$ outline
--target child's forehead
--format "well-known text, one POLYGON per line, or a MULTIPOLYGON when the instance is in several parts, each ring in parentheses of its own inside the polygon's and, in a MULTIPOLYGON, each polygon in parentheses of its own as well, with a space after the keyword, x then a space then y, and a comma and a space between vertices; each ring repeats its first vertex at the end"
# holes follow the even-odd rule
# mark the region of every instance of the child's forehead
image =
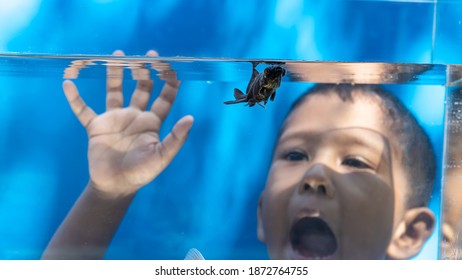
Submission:
POLYGON ((338 127, 361 126, 380 132, 384 132, 389 131, 390 122, 382 107, 380 99, 376 96, 367 95, 363 92, 352 92, 351 98, 343 98, 334 92, 327 92, 320 94, 313 94, 305 96, 292 110, 287 117, 284 123, 285 128, 302 123, 308 127, 311 125, 319 124, 320 128, 330 129, 330 126, 338 127))
POLYGON ((334 89, 326 89, 322 91, 310 93, 305 95, 300 101, 299 105, 306 104, 312 104, 312 106, 316 106, 334 103, 339 103, 339 102, 347 104, 357 104, 361 106, 365 106, 382 107, 383 102, 382 98, 372 92, 359 88, 357 89, 353 89, 347 92, 349 94, 342 93, 334 89))

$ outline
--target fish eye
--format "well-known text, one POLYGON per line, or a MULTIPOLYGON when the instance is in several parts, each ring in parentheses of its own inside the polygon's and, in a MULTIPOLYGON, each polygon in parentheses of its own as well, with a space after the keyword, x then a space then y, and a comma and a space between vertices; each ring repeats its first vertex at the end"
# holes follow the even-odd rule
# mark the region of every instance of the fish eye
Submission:
POLYGON ((365 161, 358 158, 352 157, 351 157, 344 159, 342 162, 343 165, 346 165, 354 168, 361 169, 372 169, 372 167, 367 163, 365 161))
POLYGON ((285 76, 286 72, 286 69, 282 67, 278 66, 274 68, 274 72, 278 74, 278 75, 285 76))
POLYGON ((308 160, 308 156, 304 153, 300 151, 296 150, 293 150, 288 152, 283 155, 283 159, 290 161, 299 161, 308 160))

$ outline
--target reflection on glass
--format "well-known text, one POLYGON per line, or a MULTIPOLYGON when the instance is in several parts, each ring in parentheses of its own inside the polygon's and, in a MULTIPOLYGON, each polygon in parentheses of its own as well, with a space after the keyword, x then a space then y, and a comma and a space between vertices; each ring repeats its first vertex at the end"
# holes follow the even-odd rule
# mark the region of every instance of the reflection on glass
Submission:
POLYGON ((58 69, 66 68, 63 78, 74 79, 83 72, 88 71, 84 78, 98 78, 107 65, 120 66, 130 68, 145 67, 163 71, 168 70, 173 67, 180 74, 183 81, 237 81, 248 80, 251 63, 260 63, 258 71, 269 65, 284 64, 288 73, 283 80, 290 81, 320 83, 388 84, 414 84, 460 86, 462 79, 462 64, 426 64, 404 63, 346 62, 326 62, 295 60, 281 60, 217 58, 169 57, 158 57, 136 56, 129 57, 93 56, 80 56, 74 55, 66 56, 36 55, 0 54, 0 72, 4 75, 24 75, 31 76, 44 74, 35 70, 39 68, 48 68, 48 77, 53 76, 58 69))
POLYGON ((441 247, 441 259, 447 259, 458 260, 462 259, 462 140, 462 100, 460 87, 453 89, 448 89, 446 131, 446 156, 444 165, 443 208, 442 238, 441 247))

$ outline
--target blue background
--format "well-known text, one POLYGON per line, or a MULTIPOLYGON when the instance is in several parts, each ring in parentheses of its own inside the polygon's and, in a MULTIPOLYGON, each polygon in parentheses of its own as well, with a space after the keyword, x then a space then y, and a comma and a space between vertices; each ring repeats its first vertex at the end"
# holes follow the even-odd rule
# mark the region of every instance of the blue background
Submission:
MULTIPOLYGON (((340 1, 302 0, 244 1, 240 0, 206 1, 171 0, 167 1, 129 0, 48 0, 0 0, 0 51, 4 53, 87 54, 107 55, 120 48, 128 55, 143 55, 148 49, 156 49, 162 56, 261 58, 369 62, 455 63, 459 58, 456 51, 462 40, 454 26, 459 26, 462 16, 458 2, 439 2, 437 6, 431 1, 340 1)), ((237 83, 199 80, 184 81, 175 104, 162 129, 163 136, 182 115, 193 114, 196 120, 187 142, 170 166, 152 183, 142 189, 136 197, 107 254, 108 259, 181 259, 190 247, 197 247, 207 259, 267 259, 265 246, 256 239, 256 208, 259 195, 265 184, 272 149, 277 131, 292 101, 310 85, 303 83, 283 83, 274 102, 265 108, 220 105, 230 98, 234 87, 245 89, 247 78, 237 83)), ((62 76, 54 69, 31 65, 31 76, 15 75, 14 68, 0 73, 0 259, 38 259, 48 241, 88 181, 87 140, 85 132, 70 110, 61 89, 62 76)), ((430 134, 441 162, 442 156, 444 106, 444 86, 390 86, 416 115, 430 134)), ((76 80, 85 101, 98 112, 104 111, 105 80, 102 76, 76 80)), ((436 258, 438 236, 436 232, 419 258, 436 258)), ((437 182, 431 208, 439 212, 439 182, 437 182)), ((125 96, 130 95, 136 83, 128 78, 124 83, 125 96)), ((162 82, 156 80, 154 96, 158 93, 162 82)))

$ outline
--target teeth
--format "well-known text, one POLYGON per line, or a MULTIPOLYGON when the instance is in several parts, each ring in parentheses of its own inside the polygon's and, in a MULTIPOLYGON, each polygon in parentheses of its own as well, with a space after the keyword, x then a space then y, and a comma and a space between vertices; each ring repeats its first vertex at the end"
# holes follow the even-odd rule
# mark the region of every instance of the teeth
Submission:
POLYGON ((320 214, 319 210, 311 209, 304 209, 298 213, 298 218, 309 217, 319 217, 320 215, 320 214))

